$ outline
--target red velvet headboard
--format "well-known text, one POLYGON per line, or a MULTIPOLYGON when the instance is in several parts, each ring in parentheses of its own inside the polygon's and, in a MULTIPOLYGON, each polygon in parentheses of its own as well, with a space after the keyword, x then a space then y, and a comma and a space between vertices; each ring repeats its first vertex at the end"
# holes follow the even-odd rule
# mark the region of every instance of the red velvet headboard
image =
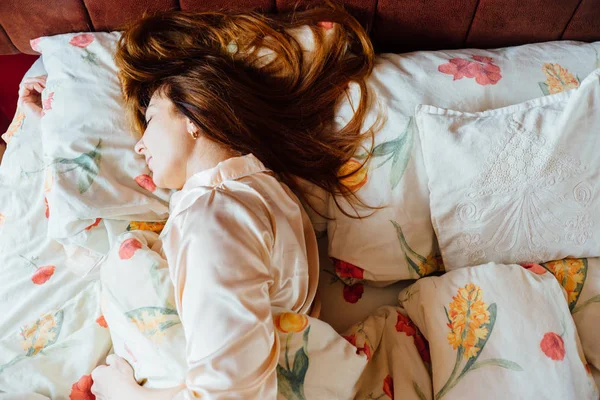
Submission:
MULTIPOLYGON (((488 48, 563 39, 590 41, 600 40, 600 0, 344 0, 347 9, 358 18, 370 33, 378 52, 403 52, 417 50, 470 47, 488 48)), ((262 12, 274 13, 290 10, 297 0, 18 0, 0 0, 0 54, 9 54, 21 52, 33 54, 29 46, 29 40, 39 36, 78 31, 96 31, 117 30, 128 21, 137 17, 145 10, 173 9, 194 10, 234 9, 239 10, 258 10, 262 12)))

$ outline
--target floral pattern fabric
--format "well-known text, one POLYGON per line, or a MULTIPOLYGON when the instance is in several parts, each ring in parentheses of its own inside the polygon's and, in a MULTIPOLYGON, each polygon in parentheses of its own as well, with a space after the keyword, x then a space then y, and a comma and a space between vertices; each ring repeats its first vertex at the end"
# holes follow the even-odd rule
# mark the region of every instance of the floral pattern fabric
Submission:
POLYGON ((442 276, 421 279, 400 293, 399 300, 414 323, 428 341, 431 354, 434 399, 559 397, 568 398, 597 398, 598 394, 582 349, 574 321, 570 315, 567 299, 556 279, 550 274, 519 266, 490 263, 451 271, 442 276), (535 299, 536 307, 522 307, 529 299, 535 299), (516 320, 520 328, 515 329, 516 320))

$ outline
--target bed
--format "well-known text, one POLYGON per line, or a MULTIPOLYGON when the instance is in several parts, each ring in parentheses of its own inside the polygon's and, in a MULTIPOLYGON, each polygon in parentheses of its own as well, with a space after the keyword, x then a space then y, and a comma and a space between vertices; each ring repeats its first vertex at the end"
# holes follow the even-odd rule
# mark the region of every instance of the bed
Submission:
MULTIPOLYGON (((371 219, 353 220, 338 214, 331 199, 315 191, 323 209, 337 218, 328 221, 311 214, 319 239, 321 270, 319 289, 322 307, 319 321, 310 321, 313 341, 309 347, 293 329, 285 332, 293 348, 310 350, 311 360, 328 360, 304 377, 306 398, 433 398, 465 398, 465 392, 451 391, 468 372, 495 365, 502 373, 478 376, 480 387, 469 395, 482 397, 504 385, 522 389, 530 381, 531 392, 515 389, 514 396, 598 398, 591 378, 600 366, 600 343, 593 339, 600 323, 600 276, 594 220, 598 177, 576 168, 561 173, 572 186, 574 216, 565 214, 560 226, 567 227, 571 247, 510 246, 482 227, 481 221, 494 225, 496 216, 485 221, 486 199, 480 194, 449 201, 458 189, 444 185, 466 171, 501 168, 468 156, 484 145, 473 138, 471 153, 448 139, 445 146, 456 149, 446 157, 427 132, 468 133, 468 126, 518 113, 545 113, 547 108, 570 111, 581 87, 592 87, 594 74, 600 66, 600 7, 596 0, 545 2, 436 1, 432 3, 354 0, 343 2, 369 33, 380 56, 369 86, 382 98, 389 117, 377 138, 374 162, 365 173, 352 176, 349 184, 369 202, 395 205, 371 219), (573 353, 568 365, 542 378, 513 378, 525 367, 517 350, 511 352, 483 337, 476 338, 459 379, 455 375, 459 357, 439 344, 449 334, 436 326, 456 332, 458 299, 503 291, 520 291, 521 297, 482 302, 485 332, 502 330, 498 309, 512 309, 538 295, 547 305, 566 294, 565 304, 549 305, 546 314, 565 312, 574 315, 537 322, 535 312, 518 316, 544 334, 530 345, 542 349, 542 359, 555 361, 573 353), (344 379, 362 382, 349 390, 341 386, 325 396, 316 389, 333 379, 326 366, 336 355, 346 364, 344 379), (556 391, 551 377, 569 376, 574 391, 556 391), (398 344, 389 338, 390 332, 404 334, 398 344), (490 354, 476 363, 483 345, 490 354), (466 163, 450 173, 457 157, 466 163), (338 333, 347 347, 334 345, 338 333), (386 360, 385 354, 397 354, 396 361, 386 360), (499 268, 499 263, 527 266, 499 268), (485 268, 459 268, 486 264, 485 268), (549 391, 539 391, 546 381, 549 391)), ((135 377, 157 387, 169 387, 181 373, 180 334, 168 331, 179 323, 168 304, 130 304, 121 333, 135 325, 144 336, 111 336, 105 313, 112 307, 102 295, 100 263, 113 257, 113 267, 152 248, 153 238, 166 218, 169 193, 156 189, 133 154, 122 156, 132 147, 122 120, 115 119, 120 106, 111 57, 119 28, 145 11, 236 9, 274 13, 292 10, 294 2, 250 0, 231 3, 182 1, 123 2, 74 1, 50 3, 6 1, 0 5, 0 54, 43 54, 26 74, 56 76, 44 97, 45 127, 31 125, 17 113, 3 138, 9 144, 0 168, 0 391, 7 398, 86 398, 91 382, 88 374, 113 350, 139 366, 135 377), (120 188, 94 202, 77 200, 73 193, 86 194, 94 184, 120 188), (101 160, 105 163, 129 161, 104 177, 81 160, 101 160), (157 363, 157 341, 174 344, 162 369, 142 368, 157 363), (91 109, 99 111, 95 121, 110 121, 90 128, 80 121, 91 109), (84 95, 102 82, 112 82, 105 91, 89 100, 84 95), (98 76, 81 72, 101 65, 98 76), (131 207, 114 206, 126 198, 131 207), (72 106, 87 101, 89 108, 72 106)), ((168 298, 168 280, 162 269, 147 256, 147 276, 132 275, 141 292, 168 298)), ((509 190, 498 190, 506 204, 502 215, 511 215, 509 190)), ((488 189, 481 177, 471 178, 479 194, 488 189)), ((279 392, 282 398, 303 398, 290 388, 279 392)), ((504 220, 495 229, 512 234, 510 220, 504 220)), ((453 348, 463 355, 470 350, 463 341, 453 348)), ((527 186, 541 177, 538 172, 519 184, 527 186)), ((538 149, 523 139, 515 149, 538 149)), ((341 107, 340 119, 348 118, 350 107, 341 107)), ((517 176, 526 176, 535 159, 517 176)), ((519 337, 518 329, 506 337, 519 337)), ((506 398, 498 391, 492 398, 506 398)))

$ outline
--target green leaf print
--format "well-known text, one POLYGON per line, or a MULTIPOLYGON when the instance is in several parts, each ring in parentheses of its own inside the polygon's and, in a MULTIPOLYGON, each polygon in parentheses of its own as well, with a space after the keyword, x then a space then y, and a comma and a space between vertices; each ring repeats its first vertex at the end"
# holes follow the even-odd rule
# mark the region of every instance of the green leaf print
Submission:
POLYGON ((150 276, 153 286, 159 300, 164 301, 165 308, 170 309, 175 309, 175 306, 171 303, 170 298, 170 293, 171 283, 168 279, 168 270, 165 268, 159 268, 159 263, 154 263, 150 268, 150 276))
MULTIPOLYGON (((414 131, 414 119, 410 117, 404 131, 396 138, 379 144, 374 147, 372 151, 372 157, 374 161, 377 158, 384 157, 385 159, 374 167, 375 170, 391 161, 390 174, 390 186, 393 191, 399 183, 407 167, 413 145, 414 131)), ((358 154, 353 157, 359 159, 365 159, 368 154, 358 154)))
POLYGON ((158 307, 143 307, 129 311, 124 314, 131 322, 135 324, 137 328, 143 335, 152 340, 160 340, 164 335, 164 331, 173 326, 180 324, 180 320, 177 311, 174 309, 158 307))
POLYGON ((26 358, 36 356, 39 354, 43 354, 42 351, 56 343, 59 337, 62 327, 64 319, 64 312, 62 309, 51 313, 43 314, 33 323, 21 327, 19 335, 20 339, 20 344, 26 354, 16 357, 8 363, 0 366, 0 374, 7 368, 26 358))
POLYGON ((435 256, 435 250, 432 249, 431 254, 426 258, 414 251, 408 244, 402 230, 401 226, 396 221, 390 220, 396 231, 398 240, 401 248, 405 256, 405 258, 409 267, 409 272, 414 272, 419 278, 430 274, 439 269, 439 266, 435 256))
POLYGON ((584 308, 594 303, 600 303, 600 294, 595 296, 591 298, 582 303, 583 304, 578 305, 572 309, 571 314, 574 314, 580 311, 584 308))
POLYGON ((500 359, 489 359, 483 361, 474 363, 470 369, 473 370, 487 366, 497 366, 502 368, 509 369, 515 371, 524 371, 518 364, 508 360, 500 359))
POLYGON ((448 309, 444 308, 448 321, 447 325, 450 329, 448 336, 448 342, 457 350, 455 364, 451 373, 446 382, 435 396, 436 400, 441 399, 461 381, 469 371, 487 366, 495 366, 516 371, 524 371, 517 363, 502 359, 490 359, 476 362, 483 352, 488 341, 492 334, 497 316, 497 308, 496 303, 486 304, 483 299, 483 292, 480 287, 472 283, 468 283, 464 288, 459 288, 457 295, 453 297, 448 309), (462 371, 458 374, 463 358, 467 359, 462 371))
MULTIPOLYGON (((289 363, 285 367, 277 364, 278 391, 282 396, 288 400, 306 400, 304 392, 304 383, 309 364, 309 357, 307 353, 308 341, 310 326, 303 332, 303 345, 295 354, 292 368, 290 370, 289 363)), ((286 342, 285 356, 286 360, 288 359, 289 347, 289 339, 286 342)), ((288 339, 294 334, 289 333, 288 339)))
POLYGON ((79 169, 78 189, 81 194, 85 193, 89 188, 98 174, 100 169, 101 154, 100 152, 102 141, 102 139, 99 139, 98 143, 94 149, 88 153, 84 153, 77 157, 72 159, 64 158, 59 158, 54 161, 53 164, 62 165, 68 165, 72 166, 57 172, 62 174, 77 169, 79 169))

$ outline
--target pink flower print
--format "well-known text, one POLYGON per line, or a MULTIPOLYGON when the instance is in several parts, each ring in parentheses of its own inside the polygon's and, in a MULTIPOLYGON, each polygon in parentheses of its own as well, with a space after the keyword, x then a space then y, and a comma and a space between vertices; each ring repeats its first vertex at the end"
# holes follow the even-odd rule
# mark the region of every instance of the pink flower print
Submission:
POLYGON ((329 30, 333 28, 334 27, 334 23, 330 21, 321 21, 317 23, 318 26, 324 28, 325 30, 329 30))
POLYGON ((37 38, 30 40, 30 46, 32 49, 33 50, 39 53, 41 53, 41 51, 39 47, 39 43, 41 40, 41 38, 37 38))
POLYGON ((40 285, 46 282, 51 278, 55 271, 56 267, 52 265, 47 265, 49 266, 43 266, 38 268, 33 274, 31 279, 34 284, 39 285, 40 285))
POLYGON ((448 61, 450 62, 438 66, 438 71, 446 74, 453 75, 453 80, 459 80, 464 77, 471 78, 475 78, 476 82, 482 86, 489 85, 495 85, 502 77, 500 67, 494 64, 492 57, 474 55, 471 57, 474 61, 461 58, 453 58, 448 61))
POLYGON ((94 37, 93 35, 88 33, 83 33, 85 34, 80 34, 73 37, 69 42, 72 45, 81 48, 85 48, 94 41, 94 37))
POLYGON ((493 59, 490 57, 485 56, 473 55, 471 58, 477 61, 484 63, 492 64, 493 63, 493 59))
POLYGON ((150 176, 146 174, 138 175, 135 179, 136 183, 141 187, 151 192, 153 192, 156 190, 156 186, 153 180, 150 176))
POLYGON ((533 264, 529 263, 531 264, 521 264, 522 267, 536 274, 541 275, 545 274, 547 271, 544 267, 538 264, 533 264))
POLYGON ((45 115, 45 111, 51 110, 52 108, 52 104, 54 93, 55 92, 51 92, 46 98, 45 100, 42 100, 42 105, 43 107, 42 112, 42 116, 45 115))
POLYGON ((463 77, 472 78, 474 77, 473 71, 469 68, 472 63, 467 60, 459 58, 450 59, 448 63, 438 66, 438 71, 447 74, 453 75, 453 80, 459 80, 463 78, 463 77))

